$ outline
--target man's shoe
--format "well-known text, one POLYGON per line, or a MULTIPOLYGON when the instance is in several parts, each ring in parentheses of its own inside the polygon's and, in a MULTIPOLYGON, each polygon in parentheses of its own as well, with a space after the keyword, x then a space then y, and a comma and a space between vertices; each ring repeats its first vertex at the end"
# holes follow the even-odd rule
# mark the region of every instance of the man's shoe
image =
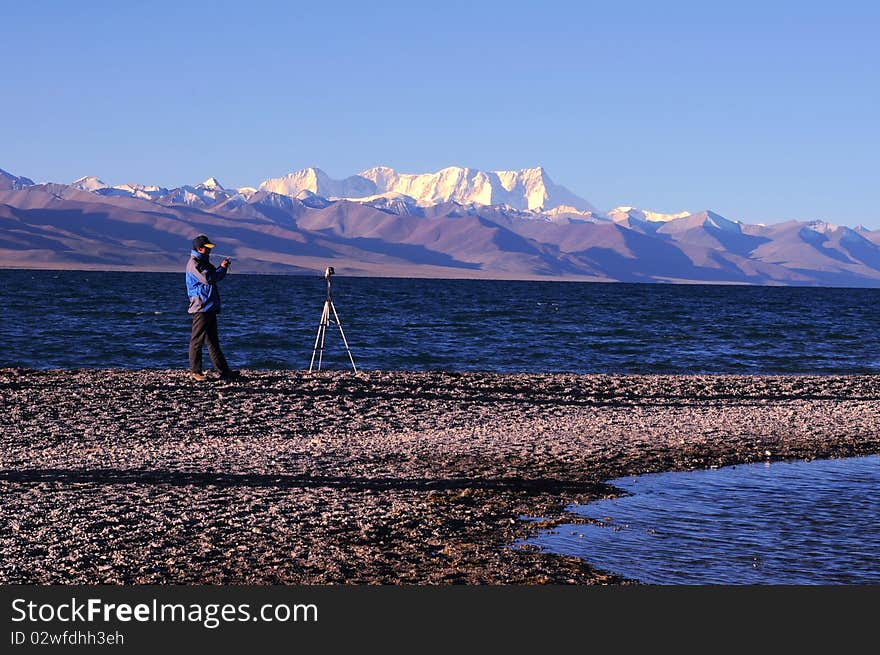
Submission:
POLYGON ((201 372, 197 372, 193 371, 192 373, 191 371, 191 376, 194 380, 199 381, 205 381, 207 380, 207 376, 203 373, 201 372))

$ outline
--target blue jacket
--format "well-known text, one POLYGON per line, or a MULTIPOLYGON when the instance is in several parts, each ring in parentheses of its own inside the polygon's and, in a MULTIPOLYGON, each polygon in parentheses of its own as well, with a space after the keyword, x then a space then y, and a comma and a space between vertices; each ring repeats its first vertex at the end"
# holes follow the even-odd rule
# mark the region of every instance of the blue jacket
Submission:
POLYGON ((191 251, 191 255, 186 268, 186 285, 190 303, 188 311, 191 314, 202 312, 209 312, 220 313, 221 303, 217 283, 224 278, 227 272, 226 268, 213 266, 209 261, 209 256, 200 254, 196 251, 191 251))

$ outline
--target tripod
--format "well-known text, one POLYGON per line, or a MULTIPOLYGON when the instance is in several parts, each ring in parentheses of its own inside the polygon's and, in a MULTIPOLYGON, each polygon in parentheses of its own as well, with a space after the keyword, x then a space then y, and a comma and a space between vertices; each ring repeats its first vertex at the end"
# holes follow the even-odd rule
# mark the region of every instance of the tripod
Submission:
POLYGON ((325 271, 325 278, 327 282, 327 294, 319 324, 312 356, 309 369, 310 374, 313 371, 316 353, 318 357, 317 371, 321 370, 326 332, 327 328, 331 322, 330 313, 332 310, 336 325, 338 326, 344 344, 353 368, 354 372, 357 373, 357 369, 354 361, 335 308, 332 298, 331 277, 335 272, 333 267, 328 267, 325 271))

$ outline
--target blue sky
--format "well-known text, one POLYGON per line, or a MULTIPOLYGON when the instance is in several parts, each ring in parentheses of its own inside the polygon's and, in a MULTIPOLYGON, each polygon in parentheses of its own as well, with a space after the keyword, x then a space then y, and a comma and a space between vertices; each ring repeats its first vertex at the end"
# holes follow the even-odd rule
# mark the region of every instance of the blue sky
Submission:
POLYGON ((603 209, 626 204, 661 211, 712 209, 730 218, 756 223, 798 218, 880 227, 880 200, 877 195, 880 148, 880 4, 864 2, 613 2, 271 2, 68 2, 2 3, 0 11, 0 168, 38 180, 68 182, 83 175, 97 175, 109 183, 139 182, 173 186, 215 176, 226 186, 252 185, 306 166, 316 166, 339 178, 381 163, 405 172, 428 172, 454 164, 490 170, 544 166, 553 179, 603 209))

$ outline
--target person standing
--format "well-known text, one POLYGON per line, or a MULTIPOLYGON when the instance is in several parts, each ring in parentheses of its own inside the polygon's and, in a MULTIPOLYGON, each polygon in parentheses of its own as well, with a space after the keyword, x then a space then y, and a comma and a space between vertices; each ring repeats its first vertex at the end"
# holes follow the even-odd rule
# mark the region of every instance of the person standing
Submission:
POLYGON ((239 377, 239 372, 230 369, 219 343, 217 316, 220 312, 221 304, 218 284, 228 273, 230 262, 228 258, 223 260, 218 268, 209 262, 210 252, 215 246, 206 235, 201 234, 193 239, 191 255, 186 267, 186 284, 189 297, 189 313, 192 317, 192 329, 189 347, 189 360, 191 376, 198 381, 205 381, 207 377, 202 369, 202 346, 207 342, 208 351, 215 370, 219 371, 221 379, 231 379, 239 377))

